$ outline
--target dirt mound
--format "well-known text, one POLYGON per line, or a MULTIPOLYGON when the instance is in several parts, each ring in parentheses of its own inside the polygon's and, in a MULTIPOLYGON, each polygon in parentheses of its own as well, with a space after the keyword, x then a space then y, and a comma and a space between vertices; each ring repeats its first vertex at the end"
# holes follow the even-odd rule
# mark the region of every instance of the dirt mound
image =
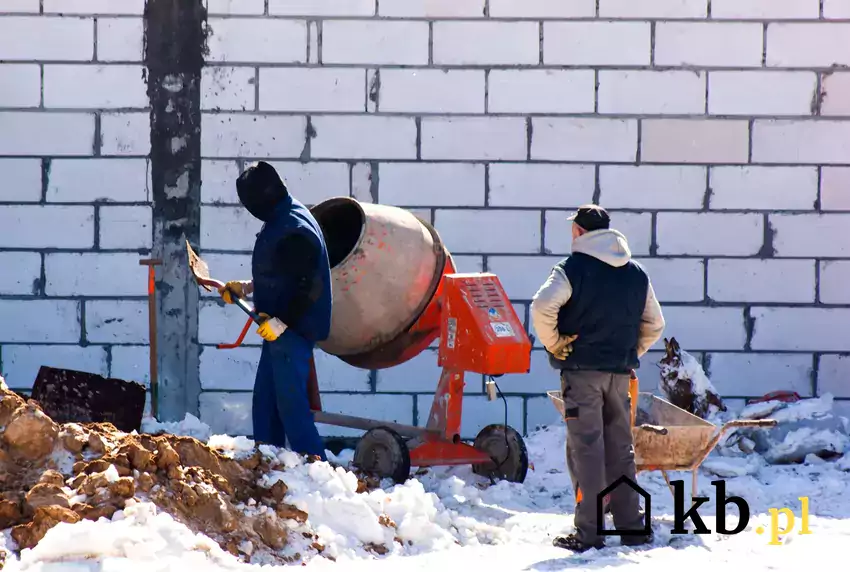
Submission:
POLYGON ((85 519, 109 518, 130 499, 152 502, 194 531, 207 535, 233 554, 247 560, 250 553, 266 552, 278 561, 288 560, 273 553, 287 545, 287 521, 306 522, 307 514, 283 502, 288 487, 280 480, 267 490, 255 485, 268 466, 258 450, 248 459, 237 460, 226 457, 193 438, 168 435, 133 435, 120 432, 110 424, 57 424, 40 410, 36 403, 8 390, 0 376, 0 531, 11 528, 11 535, 20 549, 34 547, 53 526, 61 522, 73 523, 85 519), (250 517, 238 507, 250 502, 255 507, 250 517))

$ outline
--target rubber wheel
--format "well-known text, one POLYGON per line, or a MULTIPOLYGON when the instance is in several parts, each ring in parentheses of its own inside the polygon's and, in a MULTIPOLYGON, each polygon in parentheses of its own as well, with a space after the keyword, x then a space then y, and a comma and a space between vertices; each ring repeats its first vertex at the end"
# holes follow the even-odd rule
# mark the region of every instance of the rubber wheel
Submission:
POLYGON ((476 437, 473 444, 474 448, 487 454, 493 459, 493 463, 472 465, 473 473, 480 475, 518 483, 522 483, 526 476, 529 464, 526 446, 520 434, 509 426, 495 424, 484 427, 476 437))
POLYGON ((366 432, 357 443, 353 460, 353 464, 360 469, 381 478, 390 478, 397 483, 403 483, 409 478, 411 466, 410 453, 405 441, 397 432, 385 427, 377 427, 366 432))

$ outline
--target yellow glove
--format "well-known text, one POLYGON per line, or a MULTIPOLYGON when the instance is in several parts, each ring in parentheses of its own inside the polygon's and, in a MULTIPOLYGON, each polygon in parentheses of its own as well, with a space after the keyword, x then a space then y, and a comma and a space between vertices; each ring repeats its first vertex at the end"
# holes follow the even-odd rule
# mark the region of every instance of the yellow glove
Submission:
POLYGON ((278 339, 285 331, 287 327, 282 321, 277 318, 271 318, 267 313, 258 313, 263 320, 258 329, 257 332, 264 340, 272 342, 278 339))
POLYGON ((572 343, 579 335, 568 336, 570 335, 561 335, 556 343, 546 349, 558 360, 564 360, 569 356, 572 351, 572 343))
POLYGON ((251 281, 228 281, 223 288, 219 289, 219 293, 226 304, 234 304, 232 295, 235 295, 239 298, 245 298, 251 291, 251 281))

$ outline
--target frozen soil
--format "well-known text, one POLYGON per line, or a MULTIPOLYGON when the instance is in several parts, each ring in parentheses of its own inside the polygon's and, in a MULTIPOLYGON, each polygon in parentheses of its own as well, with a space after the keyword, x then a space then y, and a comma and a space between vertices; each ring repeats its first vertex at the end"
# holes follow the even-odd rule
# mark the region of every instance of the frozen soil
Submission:
POLYGON ((266 479, 274 464, 257 449, 236 459, 225 455, 192 437, 171 435, 125 434, 110 424, 56 424, 36 404, 7 389, 0 378, 0 530, 9 529, 9 536, 18 550, 35 547, 56 524, 109 519, 127 506, 148 501, 192 530, 203 533, 233 555, 245 557, 255 554, 266 554, 270 561, 289 561, 301 555, 281 556, 276 552, 288 544, 290 526, 306 520, 307 514, 286 502, 287 486, 282 479, 266 479))

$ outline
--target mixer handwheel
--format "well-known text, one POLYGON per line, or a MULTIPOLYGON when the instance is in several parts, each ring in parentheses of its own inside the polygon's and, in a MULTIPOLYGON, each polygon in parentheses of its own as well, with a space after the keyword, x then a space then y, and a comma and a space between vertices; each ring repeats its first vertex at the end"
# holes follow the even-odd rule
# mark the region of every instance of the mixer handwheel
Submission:
POLYGON ((472 465, 473 472, 479 475, 502 479, 512 482, 522 483, 526 476, 529 464, 527 450, 521 435, 510 426, 494 424, 485 427, 479 432, 473 444, 474 448, 487 454, 493 459, 492 463, 477 465, 472 465))
POLYGON ((404 483, 409 476, 411 467, 410 453, 405 441, 397 432, 385 427, 377 427, 366 432, 357 443, 353 460, 354 465, 364 471, 375 475, 381 478, 391 478, 397 483, 404 483))

